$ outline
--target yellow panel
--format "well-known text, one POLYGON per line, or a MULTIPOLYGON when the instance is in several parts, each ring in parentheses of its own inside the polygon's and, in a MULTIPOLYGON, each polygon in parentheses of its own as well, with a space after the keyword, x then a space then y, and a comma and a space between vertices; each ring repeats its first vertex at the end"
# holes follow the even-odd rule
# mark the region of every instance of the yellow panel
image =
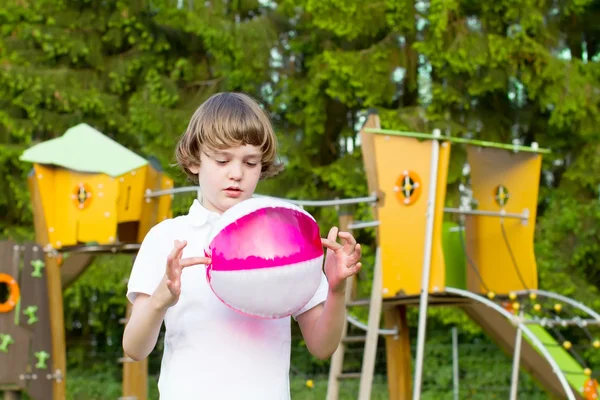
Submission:
MULTIPOLYGON (((505 150, 490 148, 479 148, 468 146, 468 160, 471 171, 471 184, 474 198, 478 203, 477 209, 499 212, 520 213, 527 209, 531 218, 526 223, 518 219, 508 218, 504 219, 504 230, 509 244, 505 241, 500 218, 488 216, 469 216, 467 229, 469 253, 477 267, 486 286, 495 293, 506 294, 513 290, 537 288, 537 269, 533 246, 540 171, 541 167, 541 155, 529 153, 516 153, 505 150), (495 197, 501 184, 510 196, 503 207, 495 197), (521 280, 512 260, 510 251, 512 251, 524 283, 521 280)), ((469 290, 484 292, 484 288, 471 272, 469 276, 469 290)))
MULTIPOLYGON (((421 142, 413 138, 394 136, 375 135, 374 139, 377 170, 377 178, 379 189, 385 196, 383 204, 379 209, 379 230, 383 269, 383 297, 392 297, 400 294, 411 295, 420 294, 426 235, 426 215, 429 192, 430 164, 432 153, 432 141, 421 142), (410 189, 406 195, 403 188, 410 189), (406 185, 412 182, 411 186, 406 185)), ((443 288, 444 280, 444 262, 441 250, 441 220, 443 216, 443 208, 437 207, 442 212, 436 212, 434 228, 435 233, 431 269, 430 290, 443 288)), ((446 172, 444 166, 439 177, 438 189, 439 200, 436 205, 443 204, 446 184, 446 172)), ((450 148, 441 146, 441 164, 447 166, 450 148)))
POLYGON ((143 167, 133 170, 117 178, 118 186, 117 221, 122 222, 137 221, 140 219, 142 208, 142 203, 144 199, 144 195, 147 166, 143 166, 143 167))
POLYGON ((451 150, 451 146, 449 142, 441 142, 440 147, 438 165, 438 172, 436 188, 436 199, 434 215, 434 225, 432 257, 432 267, 430 277, 430 291, 436 292, 443 291, 445 287, 446 277, 445 262, 442 244, 442 230, 444 218, 444 211, 448 171, 451 150))
POLYGON ((56 216, 54 226, 49 226, 49 231, 54 230, 58 234, 51 242, 52 246, 59 249, 63 246, 71 246, 77 244, 77 217, 72 198, 74 185, 71 181, 71 172, 62 168, 56 168, 55 172, 54 203, 56 216))
POLYGON ((57 208, 64 222, 60 228, 75 232, 76 243, 66 242, 62 245, 73 245, 79 243, 95 242, 99 244, 109 244, 114 242, 116 237, 116 208, 118 184, 116 179, 103 174, 87 174, 61 169, 57 176, 57 208))
MULTIPOLYGON (((172 204, 173 194, 169 195, 164 195, 159 197, 158 213, 157 219, 158 219, 157 223, 172 217, 172 204)), ((173 181, 168 177, 162 174, 161 179, 161 190, 172 189, 173 187, 173 181)))
MULTIPOLYGON (((144 199, 141 206, 141 210, 140 223, 138 231, 138 243, 141 243, 147 233, 157 222, 158 198, 151 198, 149 199, 144 199)), ((147 165, 146 168, 144 188, 144 192, 147 190, 158 190, 161 185, 161 174, 155 169, 151 165, 147 165)))
POLYGON ((55 200, 55 182, 56 176, 54 167, 37 164, 34 164, 33 167, 38 190, 41 199, 42 207, 33 209, 43 210, 43 220, 45 220, 45 227, 41 228, 47 230, 48 243, 54 247, 54 245, 59 239, 59 233, 56 228, 57 218, 55 200))

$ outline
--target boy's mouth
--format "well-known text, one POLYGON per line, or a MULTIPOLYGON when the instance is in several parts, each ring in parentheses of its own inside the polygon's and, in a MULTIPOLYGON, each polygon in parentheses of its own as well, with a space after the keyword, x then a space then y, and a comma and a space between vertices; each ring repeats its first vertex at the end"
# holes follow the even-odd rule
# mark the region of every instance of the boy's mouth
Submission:
POLYGON ((242 191, 240 188, 234 187, 229 187, 224 190, 224 191, 227 196, 232 197, 238 197, 241 195, 242 191))

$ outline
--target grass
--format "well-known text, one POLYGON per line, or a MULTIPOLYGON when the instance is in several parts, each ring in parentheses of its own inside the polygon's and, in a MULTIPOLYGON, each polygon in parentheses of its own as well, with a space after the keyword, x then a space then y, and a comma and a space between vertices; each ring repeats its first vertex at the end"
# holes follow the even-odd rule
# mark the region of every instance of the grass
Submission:
MULTIPOLYGON (((67 382, 67 400, 113 400, 122 396, 122 385, 119 377, 112 372, 70 370, 67 382)), ((321 400, 326 398, 327 388, 327 376, 320 376, 312 379, 294 377, 290 379, 291 400, 321 400)), ((341 382, 339 400, 355 399, 358 392, 359 380, 350 380, 341 382)), ((382 400, 388 398, 386 382, 383 377, 376 377, 373 386, 372 400, 382 400)), ((149 376, 149 400, 158 400, 157 379, 149 376)))
MULTIPOLYGON (((113 400, 122 396, 122 388, 121 377, 118 371, 113 368, 106 369, 86 370, 71 369, 67 381, 67 400, 113 400)), ((303 377, 296 375, 291 377, 290 382, 291 400, 321 400, 326 398, 328 381, 326 375, 303 377)), ((474 400, 487 400, 507 398, 509 386, 501 385, 494 387, 488 387, 484 385, 474 385, 462 384, 459 398, 474 400)), ((453 398, 452 385, 443 385, 436 387, 424 382, 422 400, 428 400, 449 399, 453 398)), ((357 398, 359 387, 359 379, 343 380, 340 385, 339 400, 353 400, 357 398)), ((387 377, 377 375, 374 379, 371 400, 388 400, 387 377)), ((519 394, 530 400, 536 400, 549 399, 544 393, 528 387, 520 387, 519 394)), ((151 375, 148 379, 149 391, 149 400, 158 400, 157 380, 151 375)))

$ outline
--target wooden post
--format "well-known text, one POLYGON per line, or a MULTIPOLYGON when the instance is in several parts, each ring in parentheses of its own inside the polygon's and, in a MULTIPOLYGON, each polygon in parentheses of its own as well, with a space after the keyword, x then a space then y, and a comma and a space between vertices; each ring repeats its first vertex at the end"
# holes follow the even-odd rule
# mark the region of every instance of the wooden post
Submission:
POLYGON ((59 258, 49 253, 45 258, 45 264, 47 277, 48 299, 53 358, 51 363, 52 367, 51 373, 53 378, 53 398, 57 400, 66 399, 66 350, 64 320, 63 301, 61 275, 58 259, 59 258))
MULTIPOLYGON (((62 287, 61 274, 58 257, 49 250, 45 257, 45 266, 47 277, 48 301, 52 344, 51 377, 54 383, 52 391, 54 399, 61 400, 66 398, 66 353, 64 319, 62 287)), ((48 250, 49 241, 47 221, 43 211, 40 189, 35 174, 33 174, 28 179, 29 188, 34 218, 34 222, 36 237, 36 242, 41 245, 44 249, 48 250)))
POLYGON ((404 305, 391 307, 384 311, 384 323, 387 329, 398 329, 398 335, 392 336, 386 336, 386 351, 389 400, 408 400, 412 398, 411 367, 410 333, 406 313, 408 308, 404 305))
MULTIPOLYGON (((125 354, 122 360, 123 362, 123 370, 122 395, 124 399, 148 400, 148 375, 147 371, 148 367, 148 357, 140 361, 134 361, 125 354)), ((127 304, 126 321, 129 319, 132 308, 130 303, 127 304)))

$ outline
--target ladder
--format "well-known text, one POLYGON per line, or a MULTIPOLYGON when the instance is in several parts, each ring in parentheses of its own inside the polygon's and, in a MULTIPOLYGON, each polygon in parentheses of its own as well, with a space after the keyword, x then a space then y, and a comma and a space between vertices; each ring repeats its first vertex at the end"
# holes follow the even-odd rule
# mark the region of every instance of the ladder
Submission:
MULTIPOLYGON (((369 400, 371 395, 372 386, 374 374, 378 339, 380 333, 379 326, 381 316, 383 299, 382 298, 382 270, 380 249, 377 247, 376 251, 371 295, 369 303, 369 315, 366 336, 348 336, 348 317, 344 324, 342 336, 339 346, 332 356, 331 360, 327 394, 326 400, 338 400, 339 396, 340 381, 346 379, 360 379, 359 393, 358 400, 369 400), (344 356, 347 343, 355 343, 364 341, 364 350, 362 364, 361 372, 343 372, 344 356)), ((346 306, 352 305, 352 296, 353 276, 347 280, 346 295, 346 306)))

